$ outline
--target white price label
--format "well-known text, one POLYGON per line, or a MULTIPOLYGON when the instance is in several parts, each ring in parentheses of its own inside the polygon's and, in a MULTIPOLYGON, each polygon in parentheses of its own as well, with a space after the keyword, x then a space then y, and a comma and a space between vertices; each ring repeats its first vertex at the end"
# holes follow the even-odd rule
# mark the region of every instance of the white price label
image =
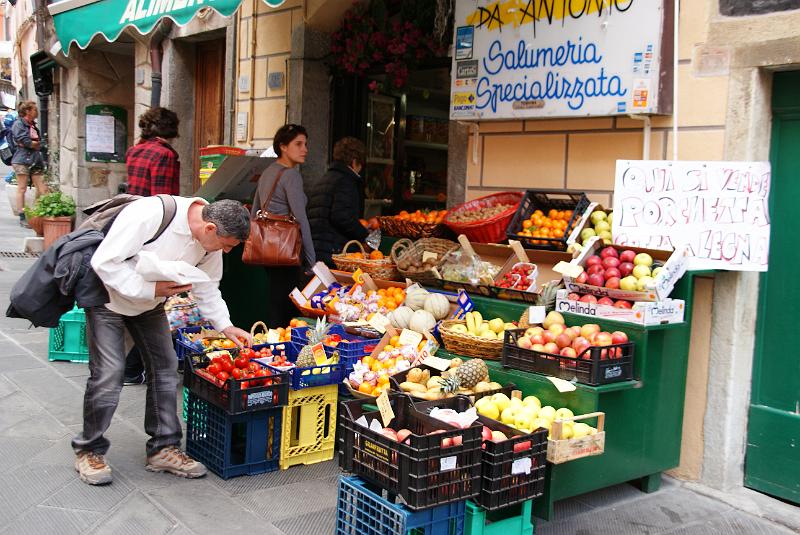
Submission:
POLYGON ((443 471, 447 471, 454 470, 457 466, 457 456, 451 456, 440 459, 440 471, 445 472, 443 471))
POLYGON ((529 475, 531 471, 532 465, 532 461, 530 457, 527 457, 515 460, 512 462, 511 475, 517 475, 522 474, 529 475))
POLYGON ((530 325, 539 324, 543 323, 546 317, 546 310, 545 306, 530 306, 528 313, 528 322, 530 325))

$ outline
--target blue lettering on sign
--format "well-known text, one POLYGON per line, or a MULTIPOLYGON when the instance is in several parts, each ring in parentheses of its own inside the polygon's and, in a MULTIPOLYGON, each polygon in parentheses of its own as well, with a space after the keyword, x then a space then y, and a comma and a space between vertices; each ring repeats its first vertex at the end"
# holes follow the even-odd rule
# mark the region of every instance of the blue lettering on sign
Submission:
POLYGON ((580 36, 577 42, 569 40, 557 47, 529 48, 524 40, 518 41, 516 49, 504 50, 501 40, 494 40, 489 47, 487 56, 482 59, 483 70, 486 74, 479 79, 476 90, 477 99, 476 108, 480 110, 489 108, 495 113, 499 102, 504 102, 555 100, 565 100, 570 110, 578 110, 583 107, 587 99, 612 96, 624 97, 629 91, 622 87, 622 79, 616 74, 609 76, 603 67, 592 75, 587 76, 563 74, 556 69, 569 65, 595 65, 601 63, 603 59, 595 43, 585 43, 580 36), (489 78, 505 71, 524 70, 529 69, 546 69, 541 79, 529 80, 526 74, 521 81, 503 83, 495 83, 489 78))

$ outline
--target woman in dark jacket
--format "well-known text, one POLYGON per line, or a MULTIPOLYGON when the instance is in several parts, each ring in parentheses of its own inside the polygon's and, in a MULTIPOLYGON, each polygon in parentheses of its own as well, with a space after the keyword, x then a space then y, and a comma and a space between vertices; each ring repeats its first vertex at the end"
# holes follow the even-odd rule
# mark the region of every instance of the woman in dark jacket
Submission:
POLYGON ((325 174, 312 184, 305 186, 308 199, 307 212, 317 258, 331 267, 335 267, 332 261, 332 255, 340 252, 345 244, 351 240, 364 241, 370 232, 358 221, 363 217, 364 207, 364 180, 359 174, 365 163, 365 145, 354 137, 345 137, 336 143, 333 150, 333 162, 325 174))
POLYGON ((38 108, 35 102, 27 101, 20 105, 17 120, 13 123, 11 132, 13 140, 17 148, 13 155, 11 163, 17 179, 17 206, 21 226, 27 226, 24 210, 24 197, 30 180, 36 186, 36 198, 49 192, 44 179, 45 162, 41 150, 41 135, 36 122, 38 115, 38 108))

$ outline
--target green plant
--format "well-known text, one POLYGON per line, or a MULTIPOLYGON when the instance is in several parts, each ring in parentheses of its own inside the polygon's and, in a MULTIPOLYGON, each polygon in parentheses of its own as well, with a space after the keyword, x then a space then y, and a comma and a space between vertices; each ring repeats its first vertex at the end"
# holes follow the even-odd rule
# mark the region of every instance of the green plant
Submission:
MULTIPOLYGON (((65 217, 75 215, 76 209, 75 201, 68 195, 58 192, 53 192, 39 197, 31 211, 31 216, 52 217, 65 217)), ((26 217, 29 212, 26 209, 26 217)))

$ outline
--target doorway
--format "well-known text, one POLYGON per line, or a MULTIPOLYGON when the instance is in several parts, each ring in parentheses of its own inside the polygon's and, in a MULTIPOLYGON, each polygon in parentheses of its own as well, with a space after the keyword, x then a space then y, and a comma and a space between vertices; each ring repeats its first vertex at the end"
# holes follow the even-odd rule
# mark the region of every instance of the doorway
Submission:
POLYGON ((199 149, 206 146, 222 144, 224 139, 224 82, 226 42, 224 38, 200 42, 196 46, 195 77, 195 93, 193 163, 193 181, 194 191, 200 188, 199 167, 199 149))
POLYGON ((769 260, 769 271, 761 274, 755 346, 745 462, 745 486, 796 503, 800 503, 800 387, 800 362, 790 340, 796 329, 796 304, 800 296, 800 282, 795 271, 800 261, 800 244, 796 232, 797 200, 800 196, 800 155, 797 150, 800 145, 800 71, 778 73, 774 74, 772 103, 773 117, 771 152, 772 176, 770 202, 771 228, 769 260))

